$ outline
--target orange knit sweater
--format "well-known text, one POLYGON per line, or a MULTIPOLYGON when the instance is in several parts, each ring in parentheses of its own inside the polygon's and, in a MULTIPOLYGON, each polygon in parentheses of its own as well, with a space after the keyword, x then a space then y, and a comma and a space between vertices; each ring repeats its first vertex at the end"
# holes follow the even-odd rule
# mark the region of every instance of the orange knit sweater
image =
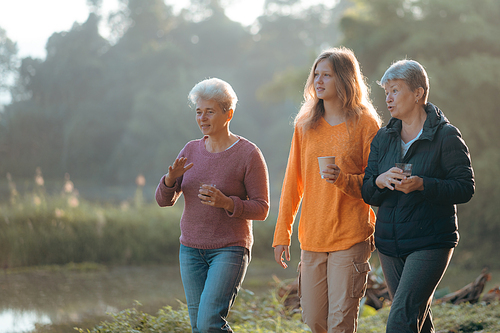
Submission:
POLYGON ((301 213, 298 230, 299 241, 303 250, 317 252, 328 252, 344 250, 371 237, 374 231, 375 215, 371 208, 363 201, 361 194, 364 172, 368 159, 371 142, 379 128, 375 120, 367 115, 362 115, 356 125, 348 130, 346 122, 332 127, 322 118, 317 128, 302 133, 301 128, 296 127, 293 135, 289 157, 281 194, 278 218, 275 230, 273 245, 290 245, 293 224, 302 200, 301 213), (336 163, 342 171, 336 182, 332 184, 321 178, 317 156, 336 156, 336 163))

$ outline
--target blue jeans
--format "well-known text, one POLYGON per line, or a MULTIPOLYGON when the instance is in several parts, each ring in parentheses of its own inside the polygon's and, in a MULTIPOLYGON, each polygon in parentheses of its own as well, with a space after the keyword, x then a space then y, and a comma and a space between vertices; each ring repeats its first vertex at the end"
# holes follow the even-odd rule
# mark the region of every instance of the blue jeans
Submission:
POLYGON ((386 333, 431 333, 435 332, 432 320, 432 316, 430 308, 434 292, 445 272, 453 254, 453 249, 444 248, 438 249, 416 251, 405 257, 400 258, 387 256, 379 253, 379 257, 392 302, 386 329, 386 333))
POLYGON ((193 333, 218 332, 233 332, 226 319, 230 309, 242 284, 249 262, 249 252, 247 248, 236 246, 206 250, 187 247, 181 244, 179 255, 181 276, 185 292, 192 329, 193 333))

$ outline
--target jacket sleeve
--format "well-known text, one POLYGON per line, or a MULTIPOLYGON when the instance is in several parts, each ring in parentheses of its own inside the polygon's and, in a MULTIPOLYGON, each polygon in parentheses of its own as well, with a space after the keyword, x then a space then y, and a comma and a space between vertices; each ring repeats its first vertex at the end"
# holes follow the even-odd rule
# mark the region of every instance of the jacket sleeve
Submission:
POLYGON ((370 205, 375 206, 380 206, 382 203, 389 190, 387 188, 381 189, 377 186, 375 182, 380 173, 378 166, 379 154, 381 153, 380 148, 381 141, 383 135, 382 128, 374 138, 371 144, 370 152, 367 165, 365 169, 365 174, 363 179, 363 183, 361 191, 362 197, 365 202, 370 205))
POLYGON ((244 182, 248 199, 244 200, 237 196, 230 196, 234 203, 234 209, 232 213, 227 212, 228 216, 254 220, 264 220, 267 218, 269 210, 269 182, 268 171, 264 157, 259 149, 257 147, 251 154, 246 169, 244 182))
POLYGON ((468 148, 462 138, 458 129, 451 125, 443 127, 444 135, 441 145, 441 153, 440 160, 441 166, 444 170, 446 175, 444 179, 433 178, 423 176, 424 188, 422 195, 428 200, 436 204, 446 205, 466 203, 471 199, 474 193, 475 189, 474 175, 472 167, 468 148))

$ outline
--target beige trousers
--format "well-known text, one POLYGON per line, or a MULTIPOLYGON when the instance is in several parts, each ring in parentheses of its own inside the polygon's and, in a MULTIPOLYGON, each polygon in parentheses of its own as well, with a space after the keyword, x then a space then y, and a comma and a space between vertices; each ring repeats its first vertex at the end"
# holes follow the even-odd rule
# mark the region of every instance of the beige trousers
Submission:
POLYGON ((369 259, 373 250, 373 240, 372 239, 357 244, 346 250, 331 252, 312 252, 302 250, 299 268, 299 293, 301 302, 303 318, 305 322, 311 329, 313 333, 339 333, 356 332, 360 300, 364 295, 366 290, 368 273, 370 269, 369 259))

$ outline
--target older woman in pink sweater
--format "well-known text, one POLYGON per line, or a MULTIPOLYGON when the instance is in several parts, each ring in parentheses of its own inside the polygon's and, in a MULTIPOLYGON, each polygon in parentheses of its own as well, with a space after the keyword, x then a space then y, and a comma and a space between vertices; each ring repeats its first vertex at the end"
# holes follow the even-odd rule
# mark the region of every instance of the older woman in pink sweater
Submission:
POLYGON ((193 332, 233 332, 226 318, 244 278, 250 259, 250 254, 253 243, 252 220, 266 220, 269 208, 269 187, 267 167, 263 155, 257 146, 244 138, 230 132, 229 124, 234 114, 237 98, 231 86, 226 82, 215 78, 200 81, 191 91, 188 97, 196 109, 196 120, 203 135, 202 139, 194 140, 187 143, 161 180, 156 190, 156 200, 161 207, 174 205, 180 195, 184 194, 185 207, 180 223, 181 230, 180 243, 180 268, 193 332))

